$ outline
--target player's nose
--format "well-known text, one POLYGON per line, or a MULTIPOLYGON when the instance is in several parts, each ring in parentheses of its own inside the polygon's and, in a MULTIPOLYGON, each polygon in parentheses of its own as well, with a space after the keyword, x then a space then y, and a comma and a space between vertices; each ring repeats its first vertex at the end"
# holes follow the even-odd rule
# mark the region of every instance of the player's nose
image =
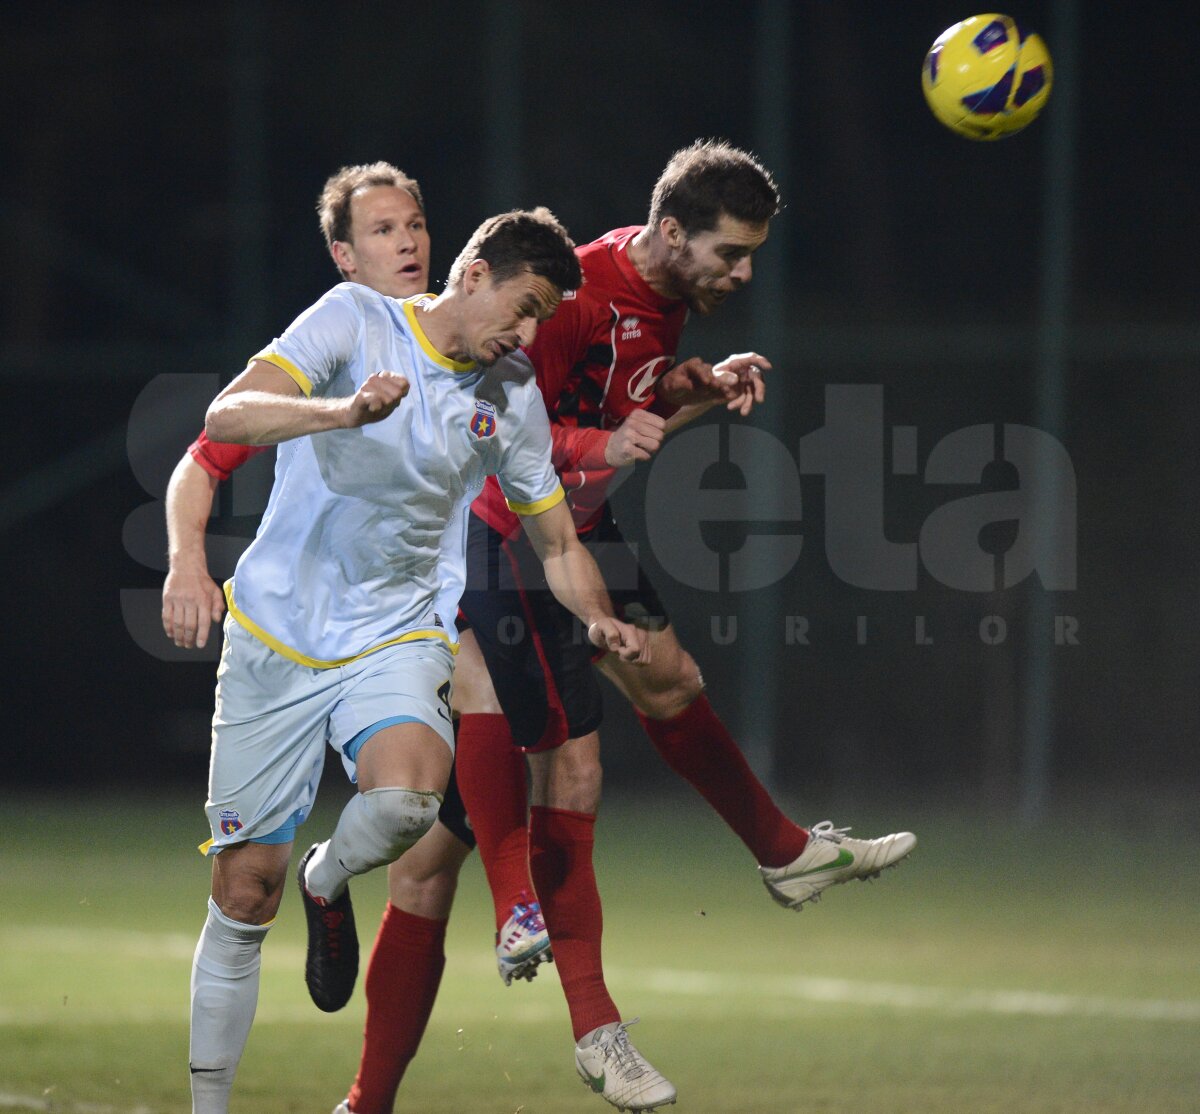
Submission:
POLYGON ((731 277, 742 285, 750 282, 752 277, 752 265, 750 257, 746 256, 740 260, 731 272, 731 277))
POLYGON ((521 345, 526 347, 532 344, 537 331, 538 323, 536 318, 528 317, 522 319, 517 326, 517 334, 521 345))

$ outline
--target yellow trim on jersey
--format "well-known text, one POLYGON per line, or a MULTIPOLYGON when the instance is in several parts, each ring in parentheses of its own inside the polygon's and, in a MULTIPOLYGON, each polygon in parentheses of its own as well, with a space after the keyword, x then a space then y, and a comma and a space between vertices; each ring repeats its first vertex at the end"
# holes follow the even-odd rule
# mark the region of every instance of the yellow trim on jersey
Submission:
POLYGON ((252 361, 261 360, 269 363, 281 369, 293 379, 306 397, 311 397, 313 388, 310 379, 292 362, 280 354, 265 350, 252 357, 252 361))
POLYGON ((555 493, 533 503, 524 504, 512 502, 506 498, 506 503, 510 510, 519 515, 537 515, 549 509, 565 499, 565 493, 560 484, 555 493))
POLYGON ((457 361, 445 356, 436 349, 425 333, 416 316, 416 307, 422 300, 433 297, 430 293, 406 299, 402 304, 405 313, 409 321, 416 339, 427 356, 440 366, 457 373, 463 373, 475 370, 477 366, 475 361, 463 362, 457 361))
POLYGON ((412 641, 427 639, 441 639, 454 655, 458 654, 459 648, 442 629, 434 629, 410 631, 398 637, 369 648, 356 655, 340 659, 330 660, 317 659, 304 655, 276 639, 243 613, 233 602, 233 579, 225 582, 224 591, 229 612, 240 625, 256 638, 278 654, 298 664, 311 668, 324 669, 342 666, 361 659, 384 648, 412 641))

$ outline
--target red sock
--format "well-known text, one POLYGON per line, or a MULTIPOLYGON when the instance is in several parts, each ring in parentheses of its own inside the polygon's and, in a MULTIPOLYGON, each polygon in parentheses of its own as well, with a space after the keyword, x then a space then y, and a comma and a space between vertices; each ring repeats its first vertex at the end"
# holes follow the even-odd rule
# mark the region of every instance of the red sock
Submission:
POLYGON ((514 904, 533 901, 535 890, 530 878, 525 759, 513 745, 511 733, 505 716, 494 714, 468 714, 460 717, 456 745, 456 776, 493 897, 497 930, 508 920, 514 904))
POLYGON ((346 1102, 355 1114, 391 1114, 397 1089, 411 1058, 416 1054, 436 997, 445 963, 444 942, 447 921, 429 919, 410 914, 389 903, 386 907, 367 970, 365 982, 367 1007, 363 1046, 358 1074, 346 1102))
POLYGON ((669 720, 653 720, 639 713, 639 719, 659 754, 671 769, 688 781, 729 825, 762 866, 777 867, 791 862, 803 852, 808 840, 808 832, 783 815, 755 775, 737 745, 702 693, 681 713, 669 720))
POLYGON ((601 958, 602 910, 592 862, 595 815, 536 806, 530 810, 530 858, 533 877, 550 937, 576 1040, 599 1026, 621 1019, 604 983, 601 958))

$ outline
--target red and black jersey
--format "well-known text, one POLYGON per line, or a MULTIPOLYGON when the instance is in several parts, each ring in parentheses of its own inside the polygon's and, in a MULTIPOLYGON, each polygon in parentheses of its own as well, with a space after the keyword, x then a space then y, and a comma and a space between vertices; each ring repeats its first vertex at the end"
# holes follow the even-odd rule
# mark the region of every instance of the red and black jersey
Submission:
POLYGON ((245 464, 250 458, 266 450, 270 446, 249 446, 209 441, 206 432, 202 430, 197 438, 188 448, 188 452, 200 467, 210 475, 220 481, 228 480, 233 471, 245 464))
MULTIPOLYGON (((614 470, 605 465, 604 450, 612 430, 634 410, 651 408, 668 415, 673 408, 656 405, 655 388, 660 377, 673 366, 687 311, 683 301, 667 299, 654 292, 637 271, 628 255, 628 246, 643 226, 633 226, 615 230, 576 250, 584 280, 577 292, 567 292, 553 317, 541 326, 527 353, 533 363, 551 422, 554 464, 559 473, 579 530, 590 528, 598 520, 614 470)), ((509 511, 492 476, 484 490, 471 509, 502 534, 512 537, 519 525, 517 517, 509 511)))

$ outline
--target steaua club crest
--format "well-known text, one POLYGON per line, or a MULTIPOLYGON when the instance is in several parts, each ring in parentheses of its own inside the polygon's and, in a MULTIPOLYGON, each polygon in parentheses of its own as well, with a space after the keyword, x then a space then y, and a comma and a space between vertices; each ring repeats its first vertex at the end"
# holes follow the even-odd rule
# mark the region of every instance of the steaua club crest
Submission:
POLYGON ((223 834, 231 835, 240 830, 243 826, 239 814, 237 810, 219 810, 219 825, 223 834))
POLYGON ((476 438, 485 439, 493 436, 497 428, 496 411, 494 406, 481 400, 477 400, 474 414, 471 419, 469 428, 476 438))

